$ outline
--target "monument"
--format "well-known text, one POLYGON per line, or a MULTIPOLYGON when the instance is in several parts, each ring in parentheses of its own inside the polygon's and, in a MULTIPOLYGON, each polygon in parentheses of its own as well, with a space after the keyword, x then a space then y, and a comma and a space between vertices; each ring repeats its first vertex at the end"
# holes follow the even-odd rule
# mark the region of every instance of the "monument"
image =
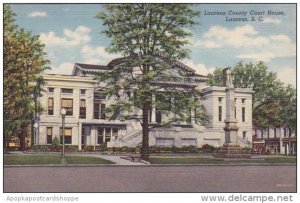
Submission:
POLYGON ((225 131, 225 142, 223 145, 223 149, 218 152, 219 153, 214 154, 215 157, 220 158, 249 158, 252 156, 251 155, 241 148, 238 143, 238 133, 237 121, 235 117, 235 88, 233 82, 233 76, 232 76, 230 68, 227 68, 223 70, 223 85, 227 88, 225 89, 226 95, 226 115, 224 131, 225 131))

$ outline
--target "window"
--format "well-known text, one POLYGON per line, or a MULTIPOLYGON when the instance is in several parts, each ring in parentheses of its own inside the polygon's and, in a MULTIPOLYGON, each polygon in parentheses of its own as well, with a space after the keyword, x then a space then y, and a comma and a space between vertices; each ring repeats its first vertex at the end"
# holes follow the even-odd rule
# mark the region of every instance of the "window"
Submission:
POLYGON ((242 103, 244 104, 246 99, 242 99, 242 103))
POLYGON ((85 129, 86 128, 82 127, 81 136, 81 144, 84 145, 85 143, 85 129))
POLYGON ((53 128, 51 127, 47 127, 47 144, 52 144, 52 142, 53 128))
POLYGON ((242 122, 245 122, 245 107, 242 107, 242 122))
POLYGON ((218 97, 218 102, 222 102, 222 97, 218 97))
POLYGON ((48 89, 48 93, 54 93, 54 88, 49 87, 48 89))
POLYGON ((156 138, 156 145, 161 146, 173 146, 174 144, 174 138, 156 138))
POLYGON ((102 92, 98 91, 94 92, 94 100, 105 100, 106 98, 106 97, 102 92))
POLYGON ((62 88, 61 91, 62 94, 73 94, 73 89, 62 88))
POLYGON ((54 115, 54 103, 53 98, 48 98, 48 115, 54 115))
POLYGON ((104 129, 102 128, 98 128, 98 135, 97 144, 102 144, 103 142, 104 133, 104 129))
POLYGON ((86 93, 86 89, 80 89, 80 93, 81 95, 85 95, 86 93))
POLYGON ((219 106, 218 111, 218 120, 221 121, 222 121, 222 106, 219 106))
POLYGON ((80 102, 80 113, 79 117, 82 118, 86 118, 86 106, 85 99, 81 99, 80 102))
POLYGON ((182 138, 181 141, 182 146, 190 146, 191 145, 196 146, 196 144, 197 142, 195 138, 182 138))
POLYGON ((247 132, 245 131, 243 131, 243 139, 246 139, 246 136, 247 132))
POLYGON ((94 119, 104 119, 106 118, 105 109, 105 104, 94 103, 94 119))
POLYGON ((73 99, 62 99, 61 102, 61 108, 65 108, 66 110, 66 115, 68 116, 72 116, 73 114, 73 99))
POLYGON ((105 143, 108 142, 112 141, 111 140, 111 128, 105 128, 105 143))
MULTIPOLYGON (((65 138, 65 144, 72 144, 72 128, 65 128, 64 130, 65 134, 64 132, 65 138)), ((62 128, 60 128, 60 136, 61 144, 63 139, 62 136, 62 128)))
POLYGON ((105 119, 106 118, 105 111, 105 104, 101 104, 101 119, 105 119))
POLYGON ((112 131, 112 136, 115 140, 118 139, 118 129, 117 128, 113 128, 112 131))
POLYGON ((156 121, 157 123, 161 123, 161 116, 162 118, 161 113, 160 111, 156 111, 156 121))

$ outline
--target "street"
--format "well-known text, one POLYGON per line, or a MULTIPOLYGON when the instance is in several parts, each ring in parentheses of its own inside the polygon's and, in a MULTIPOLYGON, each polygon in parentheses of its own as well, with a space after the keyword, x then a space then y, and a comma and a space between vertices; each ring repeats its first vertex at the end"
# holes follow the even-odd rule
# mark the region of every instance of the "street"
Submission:
POLYGON ((65 167, 32 167, 14 167, 4 166, 4 192, 296 192, 296 165, 254 166, 207 166, 95 166, 75 167, 71 166, 65 167))

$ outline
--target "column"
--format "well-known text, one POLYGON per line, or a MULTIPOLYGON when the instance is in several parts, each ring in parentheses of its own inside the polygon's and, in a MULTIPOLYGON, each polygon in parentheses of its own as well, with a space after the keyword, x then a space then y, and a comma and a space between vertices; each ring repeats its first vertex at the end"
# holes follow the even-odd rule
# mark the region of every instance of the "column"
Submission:
POLYGON ((82 130, 82 123, 79 123, 78 132, 78 149, 81 150, 81 144, 82 130))
POLYGON ((97 137, 97 131, 95 127, 94 129, 94 151, 96 149, 97 137))
POLYGON ((151 112, 152 110, 151 115, 151 122, 154 123, 156 122, 156 115, 155 100, 155 95, 156 94, 152 93, 152 107, 151 112))
MULTIPOLYGON (((191 113, 190 111, 191 117, 191 124, 195 124, 196 123, 195 120, 196 120, 195 117, 195 108, 190 109, 191 113)), ((193 96, 191 99, 193 101, 195 101, 193 96)))

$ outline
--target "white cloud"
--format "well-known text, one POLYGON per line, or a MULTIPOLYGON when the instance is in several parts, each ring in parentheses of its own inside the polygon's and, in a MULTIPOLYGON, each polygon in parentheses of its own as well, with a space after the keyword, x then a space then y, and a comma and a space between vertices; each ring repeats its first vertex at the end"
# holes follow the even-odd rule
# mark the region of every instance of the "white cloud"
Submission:
POLYGON ((47 12, 41 11, 37 11, 33 12, 32 11, 29 15, 28 13, 28 17, 32 17, 30 18, 37 17, 46 17, 47 16, 47 12))
POLYGON ((184 64, 191 68, 195 70, 197 74, 204 75, 206 76, 207 75, 210 73, 214 73, 213 72, 215 69, 215 67, 208 67, 204 64, 196 64, 192 61, 191 60, 187 60, 182 62, 184 63, 184 64))
POLYGON ((118 54, 110 54, 107 52, 106 52, 104 47, 94 47, 89 45, 85 45, 81 48, 80 52, 84 59, 84 63, 93 64, 101 64, 105 65, 110 61, 113 59, 120 57, 122 56, 118 54))
POLYGON ((273 24, 278 25, 282 23, 282 20, 280 19, 273 18, 267 17, 263 19, 265 20, 261 22, 267 24, 273 24))
POLYGON ((225 28, 227 27, 217 26, 212 26, 208 31, 203 34, 203 39, 200 40, 193 43, 196 46, 210 48, 208 49, 215 48, 221 48, 227 46, 232 46, 235 48, 249 47, 260 46, 265 45, 269 43, 269 41, 266 37, 260 36, 257 35, 257 32, 252 25, 245 25, 243 26, 237 27, 233 29, 225 28))
POLYGON ((50 70, 45 71, 45 73, 54 74, 68 75, 72 75, 71 74, 74 67, 74 63, 65 62, 67 63, 63 63, 56 67, 52 67, 52 69, 50 70))
POLYGON ((256 47, 256 48, 243 53, 239 55, 238 54, 238 58, 245 59, 250 59, 259 60, 267 62, 275 58, 289 57, 293 57, 296 56, 296 46, 288 36, 284 35, 273 35, 269 37, 269 44, 266 46, 256 47))
POLYGON ((232 47, 239 53, 236 57, 243 59, 262 60, 267 62, 274 58, 287 57, 294 57, 296 54, 296 46, 288 36, 283 34, 277 35, 265 36, 259 35, 259 34, 252 25, 246 25, 242 26, 239 26, 232 29, 220 26, 212 26, 208 31, 203 34, 203 38, 197 41, 193 41, 191 42, 194 46, 207 48, 210 49, 222 48, 226 49, 232 47))
POLYGON ((283 82, 287 84, 290 84, 294 86, 295 88, 296 86, 296 69, 291 67, 287 67, 289 68, 283 68, 278 71, 277 75, 279 79, 283 82))
POLYGON ((60 37, 55 32, 41 33, 40 36, 40 40, 47 46, 65 47, 76 46, 88 43, 91 39, 90 34, 91 29, 87 27, 83 26, 80 26, 75 29, 76 30, 64 29, 64 36, 60 37))

